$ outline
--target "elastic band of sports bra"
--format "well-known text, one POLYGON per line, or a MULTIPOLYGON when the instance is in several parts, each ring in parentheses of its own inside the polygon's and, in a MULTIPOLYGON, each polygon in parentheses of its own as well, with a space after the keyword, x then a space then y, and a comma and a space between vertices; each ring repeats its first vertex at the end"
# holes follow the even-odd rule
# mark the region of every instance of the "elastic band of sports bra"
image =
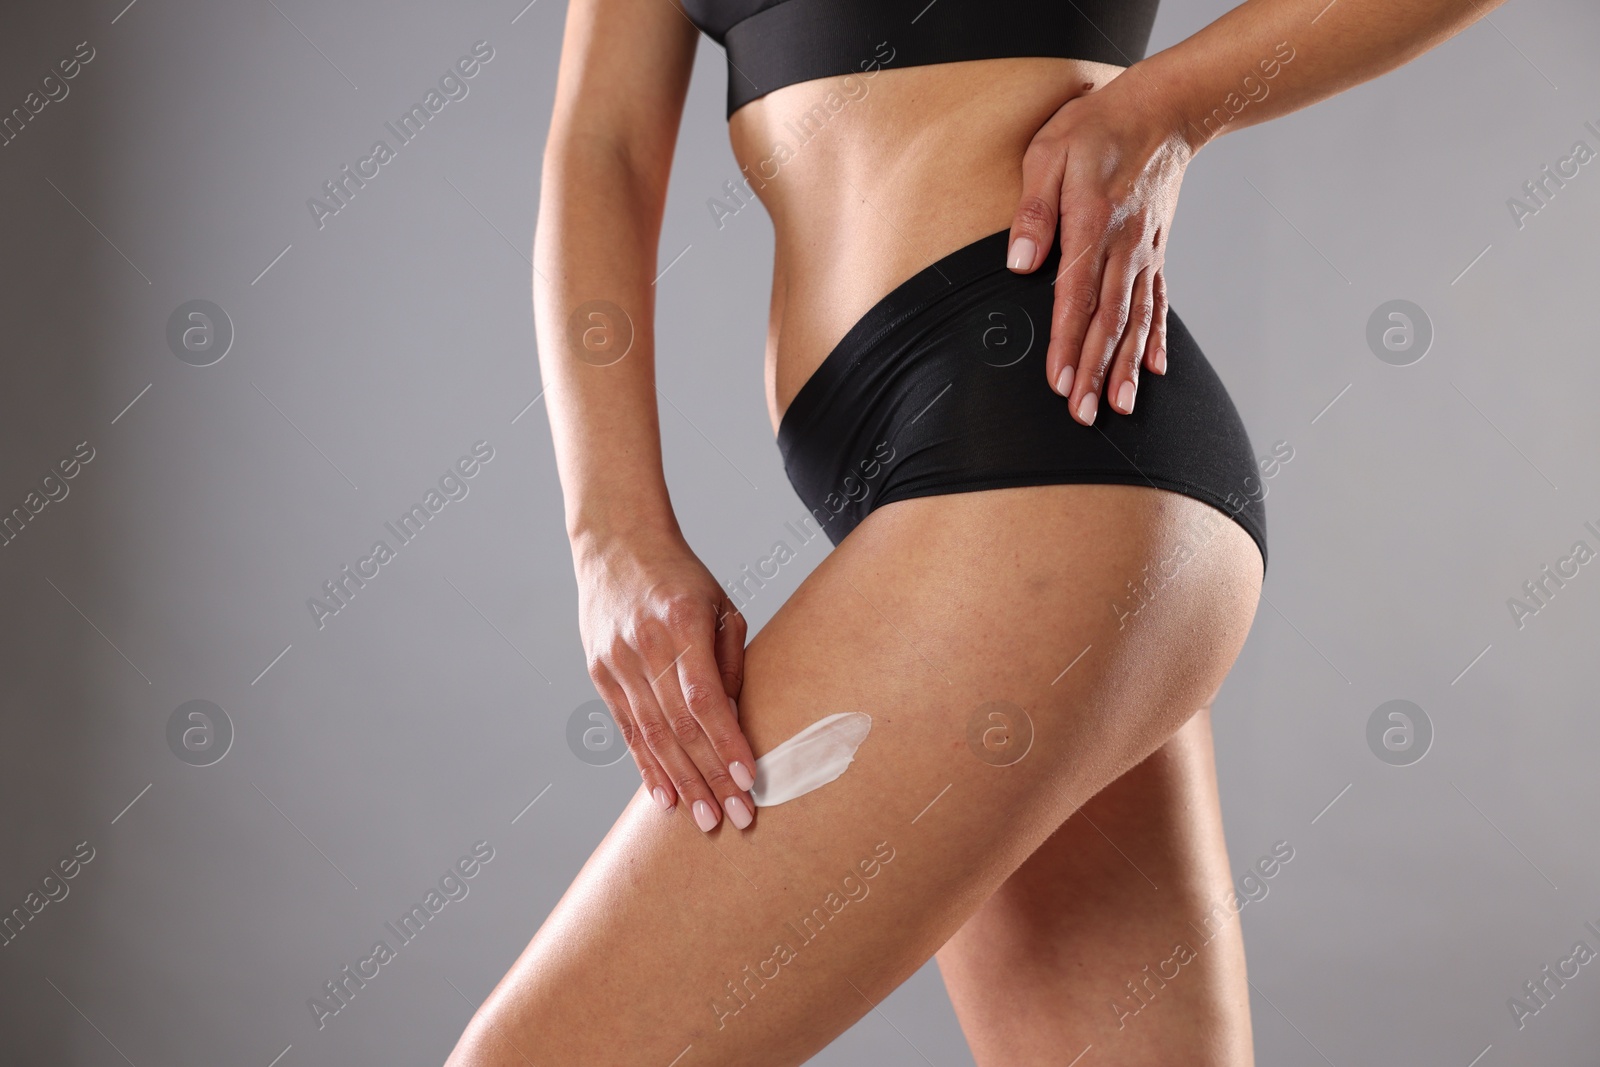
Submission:
POLYGON ((991 58, 1048 57, 1085 60, 1126 67, 1144 56, 1157 8, 1154 2, 1022 3, 988 0, 873 0, 783 0, 729 27, 724 39, 728 65, 728 116, 745 104, 779 88, 810 80, 894 68, 991 58))

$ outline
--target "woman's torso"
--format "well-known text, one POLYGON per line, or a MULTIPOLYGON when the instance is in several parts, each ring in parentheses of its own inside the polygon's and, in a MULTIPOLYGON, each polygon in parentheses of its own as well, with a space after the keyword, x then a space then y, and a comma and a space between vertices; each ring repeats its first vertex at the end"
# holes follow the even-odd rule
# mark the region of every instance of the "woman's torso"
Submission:
POLYGON ((775 258, 765 369, 767 404, 774 429, 799 388, 861 315, 908 277, 953 250, 1010 225, 1020 195, 1023 154, 1036 132, 1066 100, 1102 87, 1124 68, 1096 62, 1043 57, 987 59, 895 68, 889 51, 868 72, 793 83, 743 105, 730 118, 730 137, 737 160, 774 222, 775 258))

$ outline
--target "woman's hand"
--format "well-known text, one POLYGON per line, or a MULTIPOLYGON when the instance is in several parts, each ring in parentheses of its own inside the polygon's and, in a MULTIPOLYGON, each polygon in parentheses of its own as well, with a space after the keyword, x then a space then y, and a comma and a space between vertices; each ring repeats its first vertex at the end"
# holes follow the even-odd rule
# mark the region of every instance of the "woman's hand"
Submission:
POLYGON ((1059 223, 1062 267, 1057 279, 1046 366, 1051 386, 1068 399, 1071 412, 1083 425, 1093 424, 1102 388, 1115 411, 1131 413, 1141 364, 1158 375, 1166 372, 1166 299, 1163 273, 1164 251, 1183 173, 1193 153, 1172 110, 1156 105, 1154 96, 1138 83, 1141 72, 1122 73, 1099 90, 1069 100, 1041 127, 1024 154, 1022 195, 1012 225, 1007 266, 1022 274, 1037 269, 1049 252, 1059 223))
POLYGON ((574 552, 580 592, 580 627, 592 681, 610 708, 651 795, 662 809, 670 812, 680 796, 702 831, 714 829, 724 813, 740 830, 750 826, 755 808, 749 794, 756 762, 739 726, 736 699, 741 687, 746 625, 722 588, 679 536, 611 538, 604 545, 574 552))

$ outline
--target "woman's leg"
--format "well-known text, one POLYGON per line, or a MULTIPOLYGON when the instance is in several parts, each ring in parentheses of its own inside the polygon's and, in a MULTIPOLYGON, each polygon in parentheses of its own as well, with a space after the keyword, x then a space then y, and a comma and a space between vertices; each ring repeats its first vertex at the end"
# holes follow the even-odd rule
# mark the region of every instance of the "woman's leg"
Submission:
POLYGON ((1081 1063, 1134 1066, 1182 1063, 1196 1067, 1249 1067, 1253 1060, 1244 953, 1224 844, 1212 749, 1209 708, 1203 708, 1157 751, 1089 801, 1033 854, 938 953, 940 968, 977 1062, 984 1066, 1055 1062, 1064 1065, 1091 1048, 1081 1063))
POLYGON ((743 726, 758 754, 834 711, 871 714, 872 730, 843 777, 793 802, 761 810, 752 829, 699 832, 682 810, 664 814, 639 792, 510 971, 480 1008, 449 1062, 453 1065, 772 1065, 801 1063, 871 1009, 945 943, 1078 806, 1160 747, 1218 688, 1246 637, 1260 591, 1261 557, 1243 529, 1192 498, 1143 486, 1058 485, 964 493, 896 502, 876 511, 824 561, 749 645, 740 707, 743 726), (996 700, 1025 708, 1034 732, 1025 756, 1011 764, 967 740, 996 700), (1128 586, 1159 566, 1166 577, 1136 611, 1128 609, 1128 586))

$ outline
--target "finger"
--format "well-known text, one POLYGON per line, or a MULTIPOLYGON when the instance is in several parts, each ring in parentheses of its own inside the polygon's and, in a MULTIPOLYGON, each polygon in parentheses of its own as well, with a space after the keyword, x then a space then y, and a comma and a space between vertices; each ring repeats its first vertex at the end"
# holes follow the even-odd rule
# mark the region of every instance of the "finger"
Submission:
POLYGON ((1085 337, 1099 304, 1104 264, 1103 242, 1110 208, 1080 205, 1063 217, 1061 242, 1063 266, 1054 280, 1054 297, 1050 332, 1046 355, 1046 373, 1051 386, 1060 396, 1071 397, 1085 337))
MULTIPOLYGON (((739 762, 743 778, 753 783, 754 758, 738 726, 730 696, 725 691, 714 653, 716 635, 714 605, 703 598, 679 597, 668 603, 657 627, 642 631, 639 648, 651 671, 651 687, 679 745, 697 767, 705 784, 714 794, 717 820, 724 811, 739 829, 747 828, 753 817, 754 805, 729 766, 739 762)), ((690 810, 701 829, 709 830, 716 822, 695 803, 690 810)))
MULTIPOLYGON (((678 739, 678 726, 674 721, 671 709, 662 705, 647 663, 643 658, 637 658, 631 669, 618 671, 616 675, 635 714, 644 743, 659 763, 696 824, 704 831, 714 828, 720 820, 719 800, 705 781, 698 766, 684 750, 678 739)), ((663 673, 670 673, 672 665, 669 660, 663 673)), ((679 712, 679 718, 687 717, 687 712, 679 712)))
POLYGON ((729 697, 737 699, 742 689, 744 652, 747 629, 746 619, 729 598, 719 608, 720 613, 715 636, 715 658, 724 689, 729 697))
POLYGON ((1065 144, 1041 132, 1030 144, 1023 157, 1023 187, 1013 219, 1007 253, 1007 267, 1018 273, 1028 273, 1037 269, 1049 252, 1055 236, 1062 181, 1067 153, 1065 144))
POLYGON ((709 767, 699 759, 701 746, 685 746, 707 774, 707 781, 717 794, 722 809, 737 828, 746 829, 753 819, 754 803, 748 791, 753 784, 755 761, 748 742, 740 729, 732 696, 726 693, 711 644, 699 642, 678 660, 677 677, 683 699, 698 725, 702 736, 710 744, 712 760, 709 767))
POLYGON ((1132 412, 1137 392, 1140 362, 1146 347, 1154 312, 1150 280, 1153 268, 1147 267, 1136 276, 1131 296, 1131 305, 1128 323, 1116 348, 1106 387, 1106 395, 1114 410, 1125 415, 1132 412))
POLYGON ((671 780, 645 742, 641 731, 623 690, 605 666, 597 663, 591 671, 591 677, 600 695, 610 709, 622 738, 639 770, 648 792, 663 811, 670 812, 675 807, 676 795, 671 780))
MULTIPOLYGON (((697 826, 708 832, 718 824, 726 810, 726 799, 740 794, 725 764, 720 760, 697 716, 697 710, 705 710, 706 690, 697 688, 693 693, 694 699, 701 704, 699 709, 690 706, 677 671, 680 656, 659 670, 652 670, 651 688, 668 725, 677 748, 686 758, 696 779, 694 800, 690 804, 690 813, 697 826)), ((717 699, 731 719, 726 696, 717 682, 714 691, 717 699)))
POLYGON ((1069 406, 1075 418, 1085 425, 1093 425, 1098 409, 1099 396, 1117 344, 1126 328, 1130 313, 1132 290, 1136 274, 1127 258, 1118 258, 1109 261, 1105 270, 1097 309, 1083 339, 1079 366, 1073 383, 1069 406))
POLYGON ((1150 335, 1145 351, 1145 366, 1157 375, 1165 375, 1167 368, 1167 330, 1166 321, 1168 309, 1164 269, 1158 266, 1153 275, 1152 290, 1155 307, 1150 335))
MULTIPOLYGON (((723 605, 724 613, 716 633, 714 652, 718 671, 729 699, 735 721, 739 721, 737 699, 742 691, 745 645, 747 630, 746 620, 729 598, 723 605)), ((755 764, 753 758, 749 763, 737 760, 738 766, 730 762, 729 769, 737 784, 748 793, 753 784, 755 764)))

